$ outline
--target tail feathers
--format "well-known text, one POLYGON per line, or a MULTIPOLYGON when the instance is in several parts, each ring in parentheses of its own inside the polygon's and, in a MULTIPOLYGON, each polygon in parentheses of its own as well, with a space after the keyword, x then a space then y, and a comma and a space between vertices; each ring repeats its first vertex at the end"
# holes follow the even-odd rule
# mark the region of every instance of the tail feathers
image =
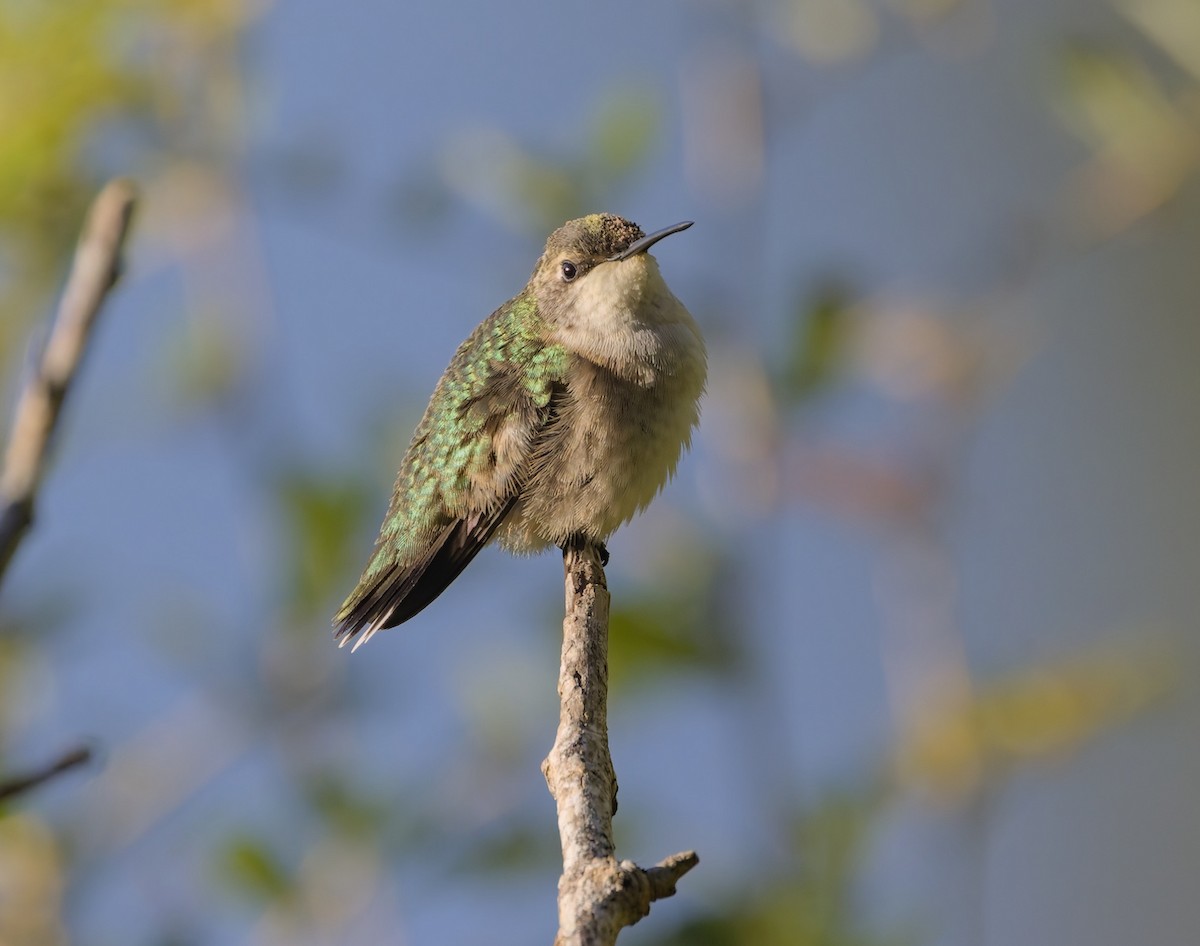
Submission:
POLYGON ((458 576, 491 538, 515 502, 515 497, 491 512, 475 514, 448 523, 421 556, 413 562, 395 562, 368 581, 362 580, 335 618, 335 638, 341 647, 353 640, 352 650, 356 650, 379 630, 394 627, 413 617, 435 600, 458 576))

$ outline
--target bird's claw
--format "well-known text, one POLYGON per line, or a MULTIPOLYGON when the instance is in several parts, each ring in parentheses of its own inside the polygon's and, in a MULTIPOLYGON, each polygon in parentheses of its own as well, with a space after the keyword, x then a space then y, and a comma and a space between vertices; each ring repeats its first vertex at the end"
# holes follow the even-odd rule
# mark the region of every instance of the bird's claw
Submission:
POLYGON ((565 540, 561 547, 564 554, 570 550, 581 551, 590 544, 594 546, 598 553, 602 567, 606 567, 610 559, 610 554, 603 542, 591 540, 582 533, 574 533, 565 540))

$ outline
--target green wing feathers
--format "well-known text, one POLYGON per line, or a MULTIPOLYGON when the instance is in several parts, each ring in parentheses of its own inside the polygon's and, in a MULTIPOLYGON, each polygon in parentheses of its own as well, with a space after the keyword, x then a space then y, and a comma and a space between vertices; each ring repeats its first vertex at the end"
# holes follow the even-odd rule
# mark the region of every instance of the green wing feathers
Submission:
POLYGON ((559 347, 544 345, 534 304, 519 297, 486 319, 459 349, 439 383, 403 459, 390 505, 381 527, 374 552, 357 585, 335 617, 335 637, 343 644, 354 639, 356 648, 377 631, 407 621, 435 599, 490 540, 516 502, 536 439, 550 419, 552 396, 565 374, 566 353, 559 347))

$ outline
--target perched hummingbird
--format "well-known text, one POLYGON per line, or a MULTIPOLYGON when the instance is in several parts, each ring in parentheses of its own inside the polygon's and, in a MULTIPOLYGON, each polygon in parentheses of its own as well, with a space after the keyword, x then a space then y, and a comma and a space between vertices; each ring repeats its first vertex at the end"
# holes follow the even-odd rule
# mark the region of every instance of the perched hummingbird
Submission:
POLYGON ((622 524, 646 507, 672 474, 696 424, 706 377, 706 351, 697 324, 664 282, 650 248, 663 238, 692 226, 687 221, 647 235, 633 223, 611 214, 594 214, 566 223, 551 234, 526 287, 484 320, 458 349, 436 388, 401 463, 393 495, 373 553, 359 581, 335 617, 336 639, 361 645, 377 631, 403 623, 431 603, 493 537, 513 552, 528 553, 583 540, 601 544, 622 524))

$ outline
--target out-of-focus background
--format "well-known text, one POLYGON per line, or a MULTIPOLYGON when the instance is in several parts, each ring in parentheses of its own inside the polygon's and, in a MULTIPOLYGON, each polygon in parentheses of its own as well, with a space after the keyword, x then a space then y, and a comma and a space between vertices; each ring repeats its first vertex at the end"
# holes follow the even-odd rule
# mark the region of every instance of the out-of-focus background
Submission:
POLYGON ((143 195, 125 278, 110 302, 71 403, 33 533, 8 576, 0 611, 0 774, 31 768, 84 737, 103 747, 104 767, 65 776, 0 811, 0 942, 2 946, 550 942, 559 862, 552 804, 538 768, 554 733, 562 570, 557 555, 517 560, 489 550, 420 618, 351 655, 332 646, 329 618, 368 553, 405 442, 451 352, 481 318, 522 286, 550 228, 584 211, 617 211, 650 229, 693 218, 697 226, 655 248, 664 273, 710 340, 711 378, 696 446, 659 502, 612 540, 612 746, 620 782, 619 853, 644 863, 693 846, 703 863, 623 944, 1193 945, 1200 936, 1200 702, 1195 681, 1200 580, 1200 6, 1193 0, 804 0, 433 5, 302 0, 0 0, 0 349, 6 417, 44 331, 87 200, 112 173, 136 177, 143 195))

